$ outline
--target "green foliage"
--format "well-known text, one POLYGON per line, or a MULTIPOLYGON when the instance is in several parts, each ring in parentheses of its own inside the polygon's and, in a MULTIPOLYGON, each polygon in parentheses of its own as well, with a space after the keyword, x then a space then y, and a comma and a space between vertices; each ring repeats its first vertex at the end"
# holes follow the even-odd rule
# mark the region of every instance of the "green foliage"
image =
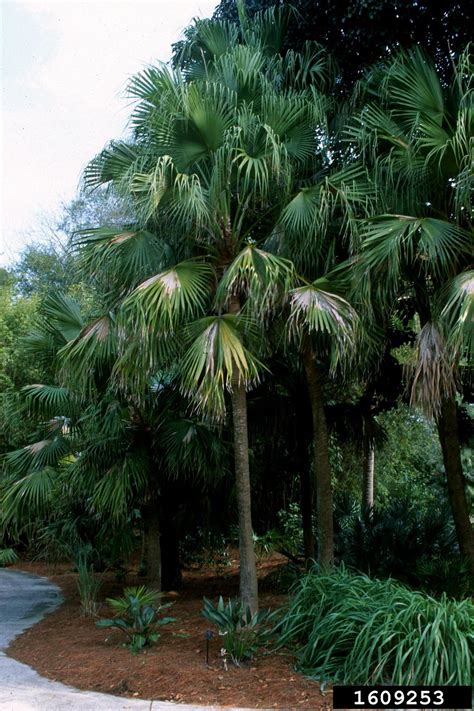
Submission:
POLYGON ((198 527, 194 534, 188 533, 184 538, 180 547, 180 555, 182 562, 186 565, 208 566, 221 573, 231 565, 228 543, 227 538, 221 533, 211 530, 198 527))
POLYGON ((471 684, 471 661, 474 657, 474 604, 469 600, 455 601, 443 596, 440 601, 421 593, 412 591, 391 580, 382 581, 348 571, 344 567, 327 573, 315 567, 294 588, 289 604, 277 629, 280 636, 279 643, 298 645, 298 666, 306 673, 322 681, 362 685, 385 684, 406 685, 471 684))
POLYGON ((0 567, 5 567, 14 564, 19 558, 17 554, 14 550, 10 548, 0 549, 0 567))
MULTIPOLYGON (((302 518, 300 506, 295 502, 291 502, 286 510, 279 511, 277 515, 279 527, 281 531, 282 539, 281 544, 288 552, 295 556, 302 555, 304 549, 302 525, 302 518)), ((315 528, 315 519, 313 523, 315 528)))
POLYGON ((445 558, 423 559, 419 562, 414 573, 414 581, 416 585, 430 594, 440 594, 445 593, 449 596, 457 598, 468 597, 472 597, 474 589, 474 577, 470 569, 468 562, 464 560, 459 556, 451 556, 445 558))
POLYGON ((403 405, 382 413, 375 418, 386 434, 383 444, 376 449, 375 460, 376 498, 377 505, 381 507, 396 498, 408 497, 417 501, 419 506, 428 509, 439 506, 440 501, 446 501, 446 490, 444 482, 442 453, 434 423, 403 405))
POLYGON ((27 297, 15 295, 14 290, 14 281, 13 276, 9 275, 5 282, 0 284, 0 398, 3 393, 20 387, 29 382, 33 382, 39 377, 41 372, 36 363, 31 361, 28 357, 23 339, 30 331, 37 317, 38 301, 37 294, 27 297))
POLYGON ((16 279, 15 289, 22 295, 28 297, 35 295, 42 296, 52 291, 62 291, 67 289, 77 277, 72 258, 59 245, 56 249, 51 241, 49 244, 31 243, 26 246, 14 268, 16 279))
POLYGON ((205 598, 202 613, 207 620, 217 625, 222 641, 223 647, 235 665, 239 666, 242 661, 252 659, 260 648, 268 642, 268 630, 264 626, 269 616, 269 610, 263 610, 252 614, 250 608, 243 605, 240 601, 230 599, 226 605, 221 595, 216 606, 211 600, 205 598))
POLYGON ((97 621, 96 625, 101 628, 117 628, 126 635, 128 648, 135 653, 139 651, 145 646, 149 645, 158 640, 160 636, 156 628, 176 620, 171 617, 159 617, 163 610, 168 609, 174 603, 159 604, 160 593, 142 586, 126 588, 122 597, 118 598, 107 598, 107 602, 116 615, 113 619, 102 619, 97 621))
MULTIPOLYGON (((444 71, 449 70, 451 52, 457 54, 467 41, 471 40, 469 13, 463 3, 443 0, 435 5, 420 3, 415 0, 340 0, 330 3, 324 0, 292 0, 291 5, 298 11, 289 15, 288 29, 283 49, 301 51, 307 41, 319 42, 331 50, 340 71, 340 89, 347 92, 368 66, 391 53, 398 47, 410 48, 417 44, 432 50, 444 71)), ((238 21, 237 0, 220 0, 213 17, 238 21)), ((245 0, 245 6, 249 14, 251 26, 256 20, 255 14, 278 4, 275 0, 245 0)), ((179 59, 186 44, 184 40, 173 46, 175 62, 179 59)), ((192 28, 188 28, 185 37, 190 40, 192 28)))
POLYGON ((346 563, 362 571, 384 576, 390 575, 412 582, 416 582, 415 569, 421 559, 439 559, 455 556, 457 548, 455 533, 451 515, 447 507, 426 508, 416 499, 405 497, 393 499, 383 507, 377 508, 367 517, 361 517, 359 508, 355 506, 344 515, 342 510, 337 518, 339 531, 338 540, 340 554, 346 563))
POLYGON ((81 602, 81 606, 84 614, 91 617, 95 616, 97 612, 97 596, 102 585, 102 581, 96 575, 92 566, 88 561, 87 558, 83 556, 79 558, 77 565, 78 576, 77 583, 81 602))

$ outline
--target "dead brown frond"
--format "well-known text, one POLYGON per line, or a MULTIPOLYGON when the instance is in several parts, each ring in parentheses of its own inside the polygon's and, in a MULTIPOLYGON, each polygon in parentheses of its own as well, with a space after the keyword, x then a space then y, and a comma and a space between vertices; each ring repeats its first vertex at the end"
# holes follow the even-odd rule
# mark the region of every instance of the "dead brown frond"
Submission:
POLYGON ((455 396, 457 386, 456 353, 447 349, 445 339, 437 324, 428 321, 420 331, 417 341, 417 355, 415 368, 409 368, 413 375, 410 397, 410 404, 421 408, 428 417, 436 417, 439 412, 442 400, 455 396))

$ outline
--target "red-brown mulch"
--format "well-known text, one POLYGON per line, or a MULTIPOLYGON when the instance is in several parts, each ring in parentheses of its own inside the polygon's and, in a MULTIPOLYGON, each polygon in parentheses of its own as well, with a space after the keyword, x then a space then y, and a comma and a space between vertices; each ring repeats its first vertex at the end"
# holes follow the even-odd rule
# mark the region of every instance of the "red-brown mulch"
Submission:
MULTIPOLYGON (((122 646, 123 638, 119 632, 96 628, 92 619, 81 615, 75 575, 70 564, 21 563, 14 567, 48 577, 61 587, 66 600, 61 607, 18 637, 7 650, 10 656, 35 668, 44 676, 84 689, 131 697, 208 705, 237 706, 261 708, 328 710, 332 708, 332 693, 322 695, 318 685, 294 670, 294 660, 288 651, 264 655, 239 668, 229 665, 227 672, 223 667, 218 636, 211 640, 209 666, 205 658, 205 631, 212 626, 201 616, 202 596, 217 599, 219 594, 236 595, 238 583, 236 567, 220 576, 209 570, 189 570, 184 573, 184 584, 180 591, 169 596, 175 603, 167 613, 177 618, 175 622, 160 629, 161 637, 155 645, 135 655, 122 646)), ((105 574, 100 599, 121 594, 124 584, 115 581, 113 574, 105 574)), ((260 597, 261 608, 284 603, 284 596, 263 592, 260 597)), ((260 564, 260 576, 275 566, 275 560, 260 564)), ((125 585, 143 584, 143 580, 129 574, 125 585)), ((105 602, 99 616, 109 616, 105 602)))

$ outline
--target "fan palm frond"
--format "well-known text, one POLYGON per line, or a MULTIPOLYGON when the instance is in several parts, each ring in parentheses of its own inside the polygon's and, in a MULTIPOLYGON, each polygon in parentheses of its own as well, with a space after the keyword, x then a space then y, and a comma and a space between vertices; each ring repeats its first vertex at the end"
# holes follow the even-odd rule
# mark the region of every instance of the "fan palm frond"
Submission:
POLYGON ((8 452, 4 457, 5 466, 7 470, 17 476, 23 476, 31 470, 40 470, 55 467, 59 464, 61 460, 69 454, 71 450, 71 445, 66 438, 59 434, 50 438, 35 442, 19 449, 8 452))
POLYGON ((34 384, 22 388, 22 392, 31 410, 42 415, 47 417, 64 416, 70 416, 78 411, 78 405, 76 396, 67 388, 56 385, 34 384))
POLYGON ((7 528, 18 529, 23 521, 32 521, 35 517, 43 515, 48 508, 57 485, 58 471, 47 466, 30 472, 17 481, 11 483, 1 501, 3 525, 7 528))
POLYGON ((216 297, 216 302, 226 304, 231 296, 244 295, 249 301, 249 307, 251 311, 259 315, 264 315, 273 309, 278 300, 282 300, 286 294, 295 277, 292 262, 258 248, 250 243, 240 253, 228 267, 217 288, 216 297))
POLYGON ((105 473, 95 485, 91 501, 92 507, 96 510, 107 514, 116 523, 126 520, 132 503, 135 497, 141 498, 145 495, 149 481, 149 462, 143 452, 135 451, 133 454, 129 453, 120 461, 114 463, 105 473))
POLYGON ((205 412, 219 419, 225 415, 225 391, 231 391, 234 385, 243 385, 248 388, 258 383, 264 365, 243 345, 242 330, 243 318, 228 314, 223 316, 213 316, 201 319, 188 327, 187 334, 190 345, 182 361, 180 369, 182 374, 182 392, 193 400, 198 410, 205 412))
POLYGON ((369 268, 385 274, 388 284, 393 285, 398 281, 404 264, 417 265, 420 270, 442 280, 451 273, 465 256, 472 252, 472 236, 466 231, 451 222, 430 217, 420 218, 401 215, 382 215, 371 220, 365 227, 363 249, 363 261, 369 268))
POLYGON ((182 262, 167 270, 151 277, 137 287, 133 293, 127 298, 123 305, 124 311, 139 319, 145 328, 151 328, 154 334, 159 337, 175 332, 185 322, 201 315, 209 299, 211 282, 213 275, 213 270, 210 264, 200 260, 193 259, 182 262))
POLYGON ((468 270, 461 273, 447 283, 439 295, 438 310, 440 314, 440 319, 447 325, 449 348, 461 353, 464 352, 468 363, 471 363, 474 352, 474 270, 468 270))

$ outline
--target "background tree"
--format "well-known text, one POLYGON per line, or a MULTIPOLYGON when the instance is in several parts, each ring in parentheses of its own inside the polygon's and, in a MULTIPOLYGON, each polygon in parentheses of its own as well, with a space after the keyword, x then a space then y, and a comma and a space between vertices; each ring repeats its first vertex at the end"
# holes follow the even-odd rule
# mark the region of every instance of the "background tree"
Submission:
POLYGON ((417 352, 412 390, 412 402, 421 405, 428 414, 436 418, 443 453, 452 510, 461 552, 474 564, 474 533, 470 522, 461 461, 456 398, 458 369, 464 358, 472 358, 472 203, 472 67, 469 46, 454 65, 449 85, 444 85, 433 64, 420 50, 398 55, 383 66, 383 81, 377 69, 368 85, 369 97, 357 120, 349 130, 367 165, 371 166, 383 197, 385 214, 373 216, 366 226, 359 275, 363 275, 366 297, 377 308, 377 302, 392 308, 402 296, 410 295, 421 326, 417 338, 417 352))
MULTIPOLYGON (((330 50, 340 70, 340 89, 344 92, 350 92, 355 82, 361 78, 367 68, 398 48, 410 49, 417 44, 430 52, 442 74, 449 73, 451 52, 456 57, 471 39, 472 14, 464 3, 444 1, 436 4, 397 0, 353 0, 349 2, 324 0, 292 0, 291 5, 297 12, 289 16, 284 48, 300 50, 306 40, 316 41, 330 50)), ((238 20, 238 0, 221 0, 214 14, 214 18, 238 20)), ((291 4, 272 0, 244 0, 246 10, 250 17, 261 10, 270 7, 291 4)), ((179 43, 175 47, 175 58, 182 47, 179 43)))

